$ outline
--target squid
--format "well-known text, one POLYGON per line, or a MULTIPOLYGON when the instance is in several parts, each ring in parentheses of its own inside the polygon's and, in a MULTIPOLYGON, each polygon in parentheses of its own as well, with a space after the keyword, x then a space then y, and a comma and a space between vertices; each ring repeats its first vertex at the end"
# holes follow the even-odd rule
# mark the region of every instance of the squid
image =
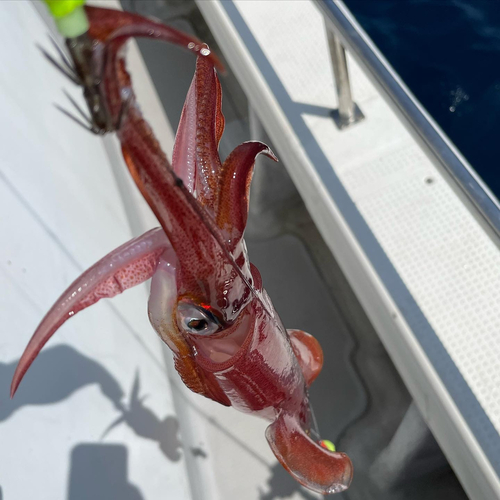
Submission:
MULTIPOLYGON (((161 339, 172 351, 176 370, 187 388, 220 404, 270 420, 265 436, 278 461, 302 485, 323 495, 348 489, 353 473, 352 463, 345 453, 333 451, 317 435, 307 389, 322 369, 323 355, 319 342, 303 331, 285 329, 265 290, 258 270, 249 260, 244 239, 249 203, 249 189, 256 158, 261 154, 278 161, 270 148, 261 142, 250 141, 237 146, 223 162, 219 156, 218 147, 224 128, 221 87, 215 67, 219 63, 206 45, 186 38, 160 37, 188 47, 198 53, 195 74, 188 92, 176 135, 171 166, 138 108, 121 49, 130 36, 154 36, 147 28, 147 20, 123 22, 123 12, 86 8, 90 21, 90 33, 102 78, 96 89, 108 124, 112 123, 120 142, 124 160, 136 184, 161 225, 124 244, 104 257, 73 282, 44 317, 25 349, 13 377, 11 392, 12 397, 26 372, 46 342, 69 318, 103 298, 110 298, 152 278, 148 307, 149 320, 161 339)), ((162 27, 162 34, 169 34, 168 28, 162 27)))

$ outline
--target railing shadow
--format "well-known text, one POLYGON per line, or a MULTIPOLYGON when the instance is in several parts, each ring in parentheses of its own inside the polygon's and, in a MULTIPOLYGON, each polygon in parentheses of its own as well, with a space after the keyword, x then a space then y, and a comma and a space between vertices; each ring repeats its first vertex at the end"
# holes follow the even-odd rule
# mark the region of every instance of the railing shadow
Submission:
POLYGON ((70 472, 67 500, 109 499, 132 500, 140 500, 144 499, 139 489, 128 481, 127 472, 127 463, 128 455, 127 448, 122 445, 96 444, 81 444, 73 448, 71 456, 70 472))

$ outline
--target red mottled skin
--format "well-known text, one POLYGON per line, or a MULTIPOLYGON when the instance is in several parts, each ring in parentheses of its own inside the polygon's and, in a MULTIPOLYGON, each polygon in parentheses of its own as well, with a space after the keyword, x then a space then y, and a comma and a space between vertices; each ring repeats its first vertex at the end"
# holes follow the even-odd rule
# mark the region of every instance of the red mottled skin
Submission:
MULTIPOLYGON (((248 211, 249 188, 256 156, 262 153, 276 160, 269 148, 260 142, 248 142, 238 146, 223 163, 218 156, 218 145, 224 129, 224 118, 221 111, 221 87, 214 67, 215 59, 207 47, 196 41, 198 57, 195 75, 187 96, 177 134, 171 167, 136 105, 131 83, 119 50, 128 38, 146 33, 143 23, 152 21, 141 19, 141 30, 136 27, 137 19, 123 12, 87 8, 91 24, 90 34, 96 42, 96 53, 103 63, 103 83, 100 90, 112 123, 116 123, 124 158, 136 184, 156 215, 162 227, 127 243, 104 258, 74 282, 42 321, 21 358, 12 383, 12 395, 31 363, 47 340, 68 318, 104 297, 111 297, 149 278, 153 278, 148 308, 152 326, 172 350, 179 375, 189 388, 224 405, 259 415, 272 421, 265 436, 280 463, 304 486, 324 494, 346 490, 352 478, 352 464, 344 453, 328 451, 311 438, 312 419, 307 388, 320 372, 323 361, 321 347, 313 337, 299 330, 285 330, 265 290, 258 270, 249 262, 243 237, 248 211)), ((185 44, 186 39, 177 34, 169 41, 185 44)))

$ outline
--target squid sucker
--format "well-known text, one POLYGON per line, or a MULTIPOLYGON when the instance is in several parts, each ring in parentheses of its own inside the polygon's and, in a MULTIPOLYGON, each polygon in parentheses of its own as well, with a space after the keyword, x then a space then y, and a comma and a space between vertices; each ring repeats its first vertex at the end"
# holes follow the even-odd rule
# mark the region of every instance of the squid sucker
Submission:
POLYGON ((11 390, 12 397, 26 372, 46 342, 67 319, 103 298, 109 298, 152 278, 148 312, 152 326, 172 351, 176 369, 188 389, 224 405, 271 420, 266 432, 266 438, 277 459, 296 480, 309 489, 324 494, 340 492, 348 488, 354 472, 347 454, 328 450, 317 439, 307 389, 322 369, 323 355, 319 343, 306 332, 285 329, 265 290, 258 270, 250 263, 243 237, 248 215, 249 191, 256 156, 263 154, 277 161, 269 147, 257 140, 238 145, 222 163, 217 149, 225 126, 221 108, 222 94, 216 68, 221 65, 209 48, 198 40, 138 15, 112 10, 87 7, 91 53, 87 70, 96 72, 89 79, 99 84, 93 89, 104 106, 105 121, 117 134, 126 164, 136 184, 162 226, 124 244, 104 257, 73 282, 44 317, 24 351, 14 375, 11 390), (130 78, 126 70, 122 48, 128 39, 137 36, 156 38, 183 46, 197 54, 195 74, 188 92, 177 131, 171 166, 137 105, 130 78))

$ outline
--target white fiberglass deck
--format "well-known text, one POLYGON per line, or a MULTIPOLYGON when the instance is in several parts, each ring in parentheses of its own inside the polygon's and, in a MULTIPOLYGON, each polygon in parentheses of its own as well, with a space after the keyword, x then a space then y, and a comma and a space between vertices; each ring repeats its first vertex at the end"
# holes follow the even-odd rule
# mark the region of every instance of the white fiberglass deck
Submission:
POLYGON ((265 2, 244 0, 203 2, 198 4, 228 61, 296 184, 323 236, 340 263, 435 436, 469 495, 475 499, 500 497, 500 316, 498 309, 500 294, 500 250, 414 141, 353 60, 349 59, 354 98, 367 119, 347 130, 339 131, 329 115, 337 104, 322 15, 310 1, 265 2))

